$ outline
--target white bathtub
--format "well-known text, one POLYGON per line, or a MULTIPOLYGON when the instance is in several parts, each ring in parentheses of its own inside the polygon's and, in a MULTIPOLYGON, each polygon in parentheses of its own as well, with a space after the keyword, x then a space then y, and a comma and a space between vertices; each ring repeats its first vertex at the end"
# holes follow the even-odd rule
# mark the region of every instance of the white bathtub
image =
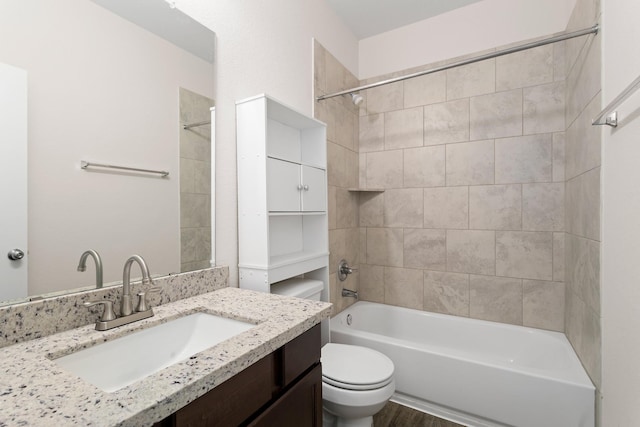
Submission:
POLYGON ((367 302, 358 302, 331 320, 331 338, 332 342, 361 345, 376 349, 391 358, 395 365, 396 387, 397 391, 392 400, 468 426, 571 427, 594 427, 595 390, 566 337, 560 333, 445 315, 367 302))

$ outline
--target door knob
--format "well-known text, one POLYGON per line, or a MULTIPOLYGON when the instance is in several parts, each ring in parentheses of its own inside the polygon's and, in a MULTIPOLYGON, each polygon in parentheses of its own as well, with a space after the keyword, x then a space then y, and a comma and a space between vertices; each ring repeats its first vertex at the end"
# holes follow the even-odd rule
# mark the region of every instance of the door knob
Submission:
POLYGON ((17 260, 21 260, 24 256, 24 252, 22 250, 18 249, 14 249, 10 251, 7 253, 9 259, 13 261, 17 260))

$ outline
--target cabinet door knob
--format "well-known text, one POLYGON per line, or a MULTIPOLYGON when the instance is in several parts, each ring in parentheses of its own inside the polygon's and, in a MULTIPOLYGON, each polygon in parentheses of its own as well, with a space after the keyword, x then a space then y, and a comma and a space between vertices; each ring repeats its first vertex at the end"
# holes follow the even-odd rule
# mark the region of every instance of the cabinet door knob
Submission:
POLYGON ((299 184, 297 187, 298 190, 301 191, 305 188, 304 187, 302 184, 299 184))
POLYGON ((304 185, 303 188, 305 191, 309 191, 309 185, 304 185))

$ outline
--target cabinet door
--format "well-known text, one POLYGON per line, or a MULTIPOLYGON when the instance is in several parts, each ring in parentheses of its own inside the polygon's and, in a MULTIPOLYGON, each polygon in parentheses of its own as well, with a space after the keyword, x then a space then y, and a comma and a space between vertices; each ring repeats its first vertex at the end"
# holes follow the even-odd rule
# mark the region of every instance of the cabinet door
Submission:
POLYGON ((325 187, 326 183, 324 170, 307 166, 302 166, 302 177, 301 181, 303 186, 302 197, 302 211, 326 211, 326 196, 325 187))
POLYGON ((267 167, 268 171, 267 186, 268 210, 274 212, 283 212, 300 211, 300 165, 272 158, 268 158, 267 167))
POLYGON ((176 412, 161 424, 157 424, 153 427, 173 426, 178 427, 222 427, 239 425, 272 399, 272 391, 274 387, 274 368, 276 360, 273 352, 267 356, 211 390, 207 393, 176 412))
POLYGON ((314 368, 304 376, 283 395, 252 422, 248 424, 251 427, 265 427, 284 426, 307 427, 322 427, 322 380, 321 365, 317 364, 314 368))

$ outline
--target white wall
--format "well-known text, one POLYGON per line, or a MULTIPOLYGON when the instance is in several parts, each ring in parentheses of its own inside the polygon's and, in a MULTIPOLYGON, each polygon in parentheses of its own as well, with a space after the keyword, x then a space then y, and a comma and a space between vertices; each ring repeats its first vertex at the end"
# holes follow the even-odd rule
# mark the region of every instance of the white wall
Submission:
POLYGON ((96 283, 92 261, 83 275, 75 270, 82 251, 92 248, 102 254, 105 270, 105 282, 121 280, 123 264, 128 256, 136 252, 145 257, 153 274, 165 274, 179 271, 180 238, 179 225, 179 105, 178 88, 182 87, 215 98, 212 66, 86 0, 33 0, 22 2, 1 0, 0 29, 0 61, 28 70, 29 158, 29 251, 30 295, 96 283), (80 160, 171 171, 169 180, 129 175, 85 172, 80 169, 80 160))
POLYGON ((364 79, 488 49, 519 41, 564 31, 576 0, 485 0, 456 10, 391 31, 359 41, 359 77, 364 79))
POLYGON ((313 98, 312 37, 316 38, 356 75, 357 71, 358 43, 356 39, 346 28, 324 0, 243 0, 177 0, 177 7, 217 32, 216 86, 216 263, 230 266, 230 284, 236 287, 238 282, 237 273, 238 254, 237 241, 236 155, 235 128, 235 101, 262 93, 266 93, 312 116, 313 98))
MULTIPOLYGON (((640 167, 640 93, 636 93, 619 110, 621 122, 616 130, 604 127, 602 177, 602 268, 601 273, 602 311, 603 379, 602 426, 612 427, 637 425, 640 418, 640 200, 640 167)), ((640 30, 636 20, 629 17, 640 17, 640 3, 636 0, 603 0, 603 105, 607 104, 640 74, 640 55, 638 49, 640 30)))

